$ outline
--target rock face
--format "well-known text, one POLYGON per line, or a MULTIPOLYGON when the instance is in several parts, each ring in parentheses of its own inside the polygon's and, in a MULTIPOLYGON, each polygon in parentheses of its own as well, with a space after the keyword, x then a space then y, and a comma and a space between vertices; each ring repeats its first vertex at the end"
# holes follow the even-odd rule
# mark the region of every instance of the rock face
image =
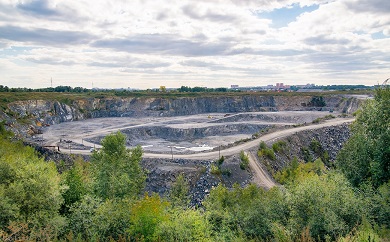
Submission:
POLYGON ((229 113, 263 111, 296 111, 319 110, 332 110, 350 113, 355 111, 358 107, 360 101, 355 98, 346 98, 339 95, 331 96, 325 96, 324 99, 326 106, 322 107, 311 106, 312 96, 262 96, 258 94, 231 96, 224 96, 165 98, 100 98, 80 99, 72 102, 62 103, 58 101, 38 100, 19 101, 8 104, 8 109, 19 118, 33 118, 44 124, 56 124, 58 123, 91 118, 108 117, 122 117, 169 116, 188 115, 204 113, 229 113))
MULTIPOLYGON (((326 165, 331 166, 335 160, 338 153, 351 135, 349 125, 344 124, 342 125, 334 126, 313 130, 302 131, 288 137, 278 140, 285 143, 285 146, 279 152, 275 152, 276 160, 271 160, 265 157, 260 157, 260 162, 261 160, 271 173, 279 171, 288 165, 292 160, 295 157, 302 161, 314 160, 320 158, 324 161, 326 165), (328 158, 327 162, 324 158, 328 158)), ((269 143, 268 146, 271 147, 273 143, 269 143)))

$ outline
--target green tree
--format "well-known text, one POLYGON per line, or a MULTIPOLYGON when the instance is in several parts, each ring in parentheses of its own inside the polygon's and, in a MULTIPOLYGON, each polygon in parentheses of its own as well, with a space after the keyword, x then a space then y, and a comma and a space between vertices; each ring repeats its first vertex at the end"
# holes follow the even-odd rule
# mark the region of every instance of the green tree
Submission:
POLYGON ((188 206, 190 201, 189 196, 189 187, 188 183, 182 173, 177 178, 174 184, 172 185, 169 196, 171 202, 173 206, 178 206, 184 208, 188 206))
POLYGON ((1 200, 0 205, 1 209, 0 222, 3 229, 9 225, 11 221, 26 224, 31 232, 35 229, 53 226, 59 230, 64 226, 65 220, 59 216, 58 212, 63 200, 61 194, 62 188, 60 185, 60 177, 53 162, 47 162, 37 156, 34 150, 30 147, 25 147, 20 143, 14 143, 0 138, 0 190, 1 200))
POLYGON ((352 126, 352 137, 347 141, 337 158, 337 166, 355 186, 365 181, 371 180, 374 186, 378 187, 382 184, 390 180, 390 96, 390 87, 386 87, 377 89, 374 100, 368 100, 363 106, 352 126))
POLYGON ((199 210, 189 209, 187 210, 174 210, 170 212, 169 220, 167 220, 160 224, 158 234, 158 238, 162 241, 211 241, 211 227, 206 218, 199 210))
POLYGON ((356 225, 360 223, 363 217, 367 215, 361 197, 356 194, 348 181, 342 174, 332 173, 326 175, 320 176, 312 172, 308 177, 288 187, 287 199, 290 209, 288 225, 287 227, 297 238, 301 232, 308 228, 311 237, 323 240, 330 236, 333 240, 350 232, 356 225))
POLYGON ((132 208, 131 215, 131 225, 129 231, 131 237, 137 241, 156 241, 158 237, 160 224, 168 220, 167 210, 169 203, 162 201, 160 197, 156 194, 152 196, 149 196, 146 194, 143 199, 136 202, 132 208))
POLYGON ((87 192, 87 186, 89 182, 88 180, 88 176, 86 173, 87 167, 86 169, 87 163, 82 160, 76 160, 73 167, 69 170, 62 174, 63 180, 63 185, 67 186, 67 190, 63 193, 64 203, 61 209, 62 214, 66 214, 71 206, 75 203, 81 200, 81 199, 87 192))
POLYGON ((127 149, 125 145, 126 141, 126 138, 122 133, 119 132, 106 136, 102 141, 102 149, 99 151, 94 153, 91 160, 95 182, 94 180, 94 189, 97 195, 104 199, 111 198, 135 197, 140 194, 140 193, 144 187, 146 177, 145 173, 140 165, 142 158, 142 148, 139 146, 131 150, 127 149))
POLYGON ((78 202, 72 205, 69 211, 70 212, 69 219, 68 227, 68 231, 77 237, 83 240, 88 241, 92 241, 98 238, 98 229, 94 217, 96 216, 97 210, 103 204, 100 198, 95 197, 90 195, 86 195, 78 202))

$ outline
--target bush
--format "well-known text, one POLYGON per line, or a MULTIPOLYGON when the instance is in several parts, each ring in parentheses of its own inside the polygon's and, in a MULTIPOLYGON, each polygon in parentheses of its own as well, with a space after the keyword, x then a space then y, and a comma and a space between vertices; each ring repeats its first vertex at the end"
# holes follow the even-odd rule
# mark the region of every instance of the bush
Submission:
POLYGON ((307 149, 309 148, 304 146, 301 148, 301 152, 303 156, 304 161, 307 162, 311 162, 313 159, 309 149, 307 149))
POLYGON ((232 173, 230 169, 222 169, 221 173, 222 171, 222 175, 224 175, 230 177, 232 173))
POLYGON ((249 159, 247 155, 242 151, 240 153, 240 157, 241 161, 240 164, 240 168, 243 170, 247 169, 249 165, 249 159))
POLYGON ((276 160, 276 157, 274 152, 273 149, 268 148, 264 150, 263 151, 263 155, 272 160, 276 160))
POLYGON ((224 156, 221 156, 217 161, 218 166, 221 166, 223 163, 225 159, 224 156))
POLYGON ((277 141, 279 142, 275 142, 272 146, 273 151, 276 152, 280 152, 283 148, 284 147, 286 146, 286 142, 284 141, 277 141))
POLYGON ((310 146, 310 148, 314 153, 318 154, 318 155, 322 153, 322 147, 319 141, 313 138, 311 142, 309 148, 310 146))
POLYGON ((212 164, 211 167, 211 169, 210 173, 216 175, 221 175, 221 171, 219 166, 212 164))
POLYGON ((260 146, 259 145, 260 150, 266 149, 267 147, 266 143, 263 141, 261 141, 260 146))

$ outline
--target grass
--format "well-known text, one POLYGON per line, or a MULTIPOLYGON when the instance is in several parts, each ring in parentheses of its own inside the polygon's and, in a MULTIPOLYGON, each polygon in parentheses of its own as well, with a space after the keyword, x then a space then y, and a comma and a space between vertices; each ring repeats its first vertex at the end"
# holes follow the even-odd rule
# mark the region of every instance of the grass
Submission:
POLYGON ((337 118, 333 115, 326 115, 325 117, 319 118, 316 119, 312 121, 313 124, 317 124, 321 122, 322 121, 328 120, 330 119, 337 118))

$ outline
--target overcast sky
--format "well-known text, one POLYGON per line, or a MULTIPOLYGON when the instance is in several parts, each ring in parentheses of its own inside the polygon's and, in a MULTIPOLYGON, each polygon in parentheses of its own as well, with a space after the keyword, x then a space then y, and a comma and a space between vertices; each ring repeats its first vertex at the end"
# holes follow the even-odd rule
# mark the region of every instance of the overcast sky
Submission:
POLYGON ((282 82, 286 84, 358 84, 375 85, 390 77, 390 0, 384 0, 237 0, 93 0, 0 0, 0 84, 12 87, 49 87, 51 78, 54 86, 64 85, 90 87, 116 87, 147 88, 163 85, 170 87, 191 86, 228 87, 232 84, 243 86, 258 86, 282 82))

